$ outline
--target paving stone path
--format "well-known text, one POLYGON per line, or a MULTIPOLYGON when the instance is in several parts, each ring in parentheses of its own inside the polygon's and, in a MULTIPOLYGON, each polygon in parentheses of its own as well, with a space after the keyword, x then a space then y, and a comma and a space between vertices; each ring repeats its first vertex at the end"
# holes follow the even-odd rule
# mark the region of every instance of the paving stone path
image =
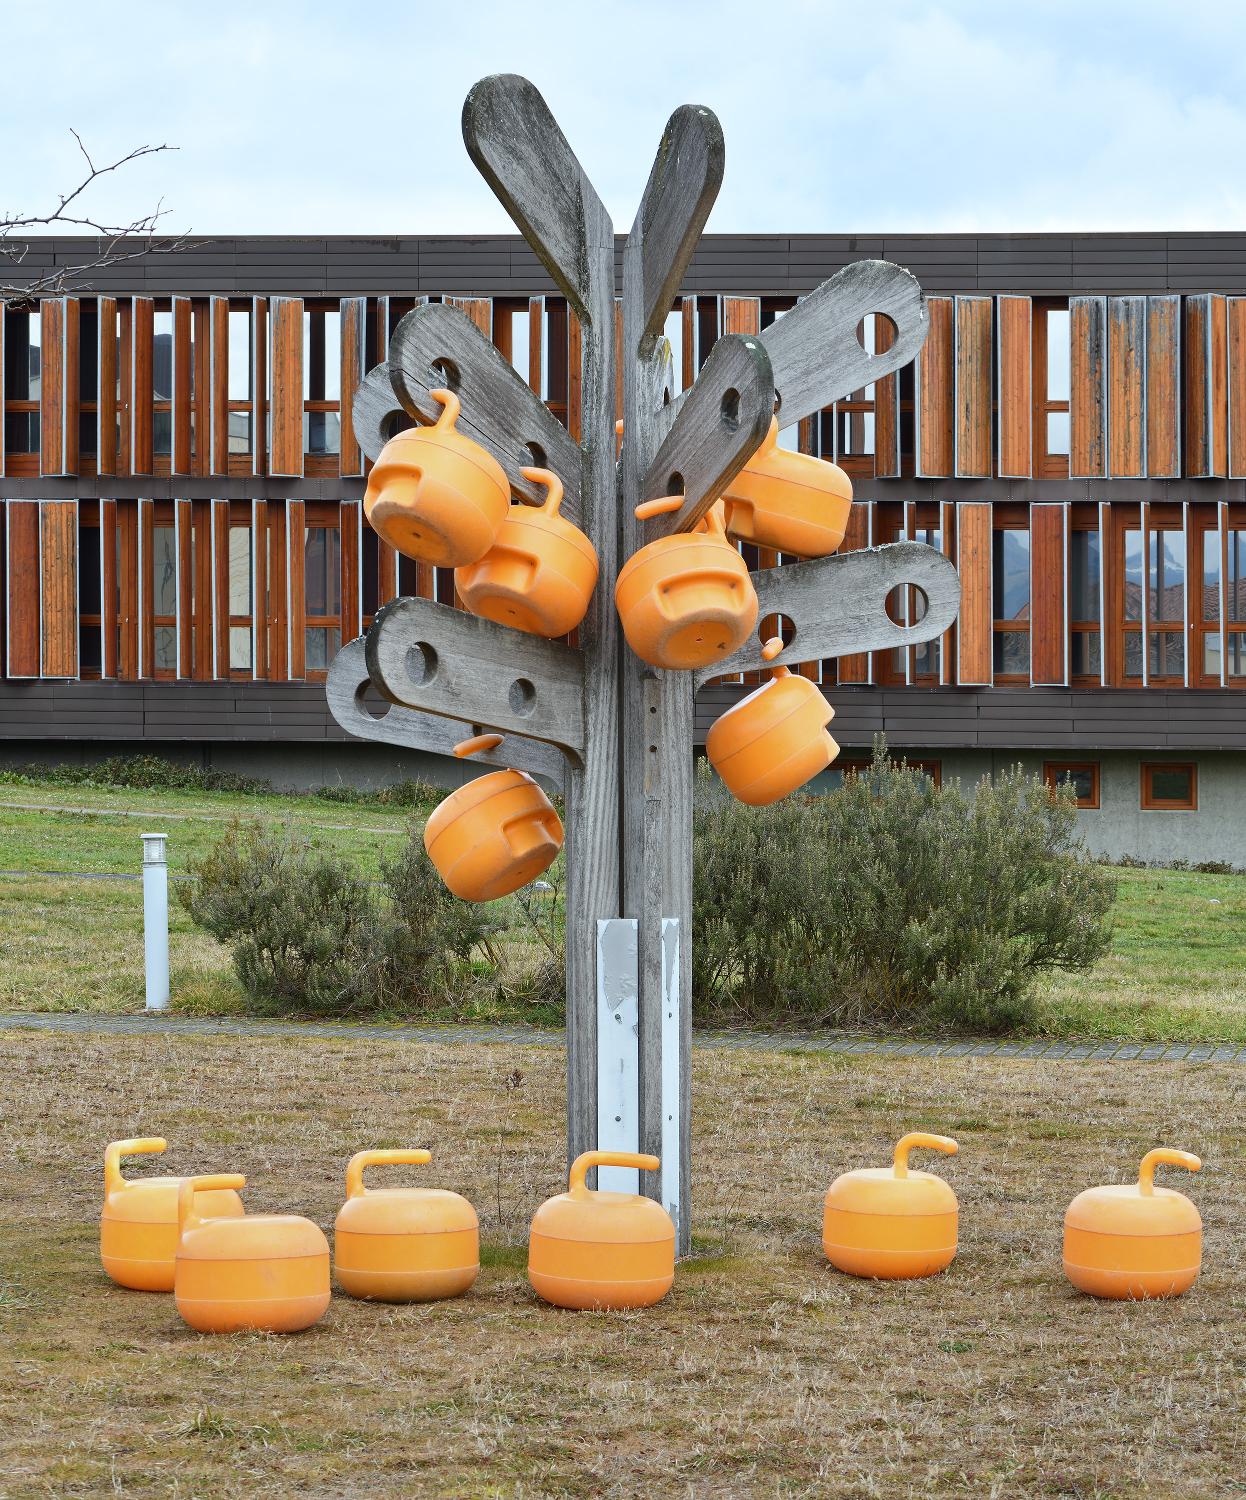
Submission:
MULTIPOLYGON (((971 1057, 1057 1061, 1174 1061, 1246 1064, 1246 1044, 1141 1043, 1109 1040, 1078 1042, 1047 1040, 968 1041, 865 1037, 842 1033, 779 1032, 702 1030, 694 1033, 693 1047, 766 1051, 914 1057, 971 1057)), ((378 1040, 423 1043, 563 1046, 563 1032, 522 1025, 392 1025, 131 1014, 0 1012, 0 1029, 33 1029, 47 1031, 176 1037, 197 1036, 313 1037, 319 1040, 378 1040)))

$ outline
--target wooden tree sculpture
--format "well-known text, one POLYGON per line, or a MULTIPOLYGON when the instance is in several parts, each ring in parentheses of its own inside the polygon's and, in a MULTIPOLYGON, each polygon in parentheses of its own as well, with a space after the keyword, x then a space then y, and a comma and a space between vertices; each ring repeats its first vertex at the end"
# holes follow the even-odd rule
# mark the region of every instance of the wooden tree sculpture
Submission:
MULTIPOLYGON (((428 752, 448 753, 456 742, 488 728, 506 736, 483 760, 540 775, 565 793, 568 1156, 598 1147, 654 1152, 664 1164, 640 1186, 672 1210, 681 1255, 690 1249, 691 869, 694 694, 706 679, 762 666, 760 638, 703 672, 654 670, 631 653, 623 639, 612 597, 619 566, 649 539, 694 527, 758 448, 778 407, 787 426, 895 370, 915 357, 928 331, 923 293, 909 272, 880 260, 850 263, 757 337, 726 335, 715 344, 690 390, 673 399, 664 324, 722 181, 725 148, 719 121, 707 108, 683 105, 670 118, 624 252, 620 337, 616 335, 615 246, 611 220, 535 86, 519 76, 499 75, 478 82, 464 103, 463 128, 468 153, 567 299, 582 332, 582 433, 577 442, 465 315, 444 303, 418 306, 394 330, 386 362, 369 372, 354 401, 355 430, 374 460, 402 414, 430 424, 441 410, 429 391, 447 385, 462 399, 460 429, 492 451, 520 501, 539 503, 544 492, 519 472, 532 464, 554 470, 565 484, 564 513, 587 533, 599 554, 600 579, 576 647, 521 633, 424 598, 399 598, 381 609, 366 637, 346 645, 329 670, 328 700, 338 722, 355 735, 428 752), (871 312, 890 319, 896 334, 886 353, 867 355, 856 332, 871 312), (673 493, 684 497, 679 510, 643 524, 633 514, 640 501, 673 493), (392 706, 378 719, 363 704, 370 682, 392 706), (622 379, 623 437, 616 461, 616 380, 622 379)), ((960 583, 950 562, 930 547, 908 542, 755 572, 760 619, 781 614, 793 634, 776 662, 805 661, 902 646, 938 637, 957 616, 960 583), (887 595, 902 585, 924 592, 928 605, 921 623, 898 627, 884 609, 887 595)), ((612 1186, 634 1186, 637 1174, 609 1168, 612 1186)))

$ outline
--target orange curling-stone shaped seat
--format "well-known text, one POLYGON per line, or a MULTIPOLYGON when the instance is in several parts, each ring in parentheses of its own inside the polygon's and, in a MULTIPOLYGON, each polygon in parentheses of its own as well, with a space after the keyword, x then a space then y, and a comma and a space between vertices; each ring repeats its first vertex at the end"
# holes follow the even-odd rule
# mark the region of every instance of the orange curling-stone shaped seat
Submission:
POLYGON ((904 1279, 928 1276, 944 1270, 956 1256, 958 1231, 958 1205, 954 1192, 941 1177, 908 1168, 908 1152, 917 1146, 953 1155, 959 1148, 953 1139, 919 1132, 906 1135, 897 1143, 891 1168, 853 1170, 838 1177, 827 1192, 824 1207, 823 1248, 828 1260, 837 1268, 857 1276, 882 1279, 904 1279))
POLYGON ((368 1166, 392 1164, 426 1164, 432 1159, 428 1150, 375 1150, 356 1153, 346 1169, 346 1201, 336 1217, 334 1243, 334 1270, 341 1288, 354 1297, 394 1302, 428 1301, 458 1296, 470 1288, 479 1274, 479 1234, 477 1214, 468 1200, 451 1191, 433 1188, 366 1189, 362 1174, 368 1166))
MULTIPOLYGON (((806 678, 792 675, 785 666, 772 668, 770 680, 723 713, 710 728, 706 742, 707 757, 733 796, 751 806, 766 806, 790 794, 832 763, 840 749, 826 729, 835 712, 815 684, 806 678)), ((772 636, 763 649, 763 656, 768 660, 782 650, 783 640, 772 636)))
POLYGON ((726 531, 733 538, 807 559, 833 554, 843 541, 853 495, 850 478, 837 465, 818 458, 778 447, 778 420, 773 418, 766 439, 723 495, 726 531))
MULTIPOLYGON (((174 1265, 178 1236, 178 1194, 185 1178, 168 1176, 125 1181, 120 1170, 123 1156, 164 1153, 168 1144, 162 1137, 115 1141, 105 1148, 105 1188, 100 1227, 100 1252, 104 1270, 119 1285, 143 1291, 173 1291, 174 1265)), ((218 1217, 241 1216, 245 1211, 237 1192, 227 1190, 205 1193, 204 1210, 218 1217)))
POLYGON ((586 535, 558 512, 564 494, 561 480, 548 469, 524 468, 524 477, 547 486, 547 498, 541 507, 512 503, 490 550, 479 561, 456 570, 455 585, 468 610, 478 616, 532 634, 552 638, 566 634, 580 623, 588 609, 598 576, 597 553, 586 535))
POLYGON ((637 1153, 592 1151, 580 1155, 571 1167, 568 1192, 547 1200, 533 1216, 529 1246, 529 1280, 540 1297, 555 1305, 576 1309, 625 1309, 652 1305, 666 1295, 674 1281, 675 1227, 663 1206, 648 1198, 632 1194, 588 1190, 585 1179, 588 1170, 601 1165, 658 1170, 659 1158, 637 1153))
POLYGON ((444 408, 436 424, 402 431, 385 444, 371 472, 364 498, 364 513, 379 535, 406 556, 439 566, 456 567, 479 561, 493 544, 510 506, 510 485, 502 468, 484 447, 455 430, 461 402, 447 389, 435 389, 430 393, 444 408))
POLYGON ((1143 1158, 1137 1183, 1095 1187, 1082 1192, 1069 1204, 1064 1221, 1063 1269, 1076 1289, 1104 1299, 1140 1299, 1175 1296, 1187 1291, 1196 1281, 1201 1266, 1202 1222, 1196 1206, 1182 1193, 1154 1186, 1154 1170, 1160 1162, 1198 1172, 1202 1161, 1191 1153, 1161 1148, 1150 1151, 1143 1158))
MULTIPOLYGON (((510 768, 477 778, 456 790, 435 809, 424 828, 424 847, 448 888, 463 900, 488 901, 510 894, 540 875, 555 859, 563 843, 563 827, 555 808, 537 782, 525 772, 510 768)), ((456 745, 454 753, 461 757, 499 745, 502 735, 480 735, 456 745)))
MULTIPOLYGON (((716 504, 695 530, 659 538, 637 551, 620 569, 615 588, 616 606, 627 642, 636 655, 652 666, 669 669, 697 669, 727 657, 745 643, 757 620, 758 600, 745 562, 723 533, 722 507, 716 504)), ((643 503, 635 512, 640 520, 681 507, 682 496, 671 496, 643 503)))
POLYGON ((222 1333, 246 1329, 290 1334, 311 1326, 323 1316, 330 1302, 329 1246, 322 1231, 311 1220, 295 1215, 265 1214, 231 1218, 201 1218, 196 1195, 203 1190, 240 1189, 246 1185, 244 1176, 233 1174, 185 1179, 178 1193, 180 1236, 175 1263, 174 1295, 178 1312, 191 1327, 203 1333, 222 1333))

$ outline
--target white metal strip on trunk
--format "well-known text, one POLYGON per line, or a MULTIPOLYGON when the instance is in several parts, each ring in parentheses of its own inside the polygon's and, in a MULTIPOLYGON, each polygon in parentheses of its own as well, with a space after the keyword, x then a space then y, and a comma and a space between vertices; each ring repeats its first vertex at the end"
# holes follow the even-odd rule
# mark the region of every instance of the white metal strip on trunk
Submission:
MULTIPOLYGON (((639 1148, 639 976, 638 923, 635 918, 598 919, 596 978, 598 1014, 598 1150, 638 1152, 639 1148)), ((639 1172, 631 1168, 603 1167, 598 1169, 598 1189, 620 1192, 639 1193, 639 1172)))
POLYGON ((678 918, 664 917, 662 921, 661 1132, 661 1200, 676 1226, 678 1240, 681 1207, 680 1190, 680 1166, 681 1048, 679 992, 680 948, 680 923, 678 918))

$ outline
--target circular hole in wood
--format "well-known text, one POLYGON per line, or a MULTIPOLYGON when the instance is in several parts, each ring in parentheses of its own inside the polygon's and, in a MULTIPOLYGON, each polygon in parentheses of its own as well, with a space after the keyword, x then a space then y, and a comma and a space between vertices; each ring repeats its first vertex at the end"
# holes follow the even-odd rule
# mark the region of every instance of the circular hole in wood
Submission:
POLYGON ((723 425, 730 431, 738 430, 740 418, 740 392, 734 388, 729 388, 723 394, 720 405, 720 415, 723 425))
POLYGON ((875 312, 859 322, 856 329, 856 337, 863 350, 868 354, 874 355, 884 352, 893 345, 898 335, 897 325, 887 313, 875 312))
POLYGON ((405 415, 401 410, 395 410, 387 413, 380 421, 378 425, 378 430, 383 442, 388 442, 406 425, 403 420, 405 415))
POLYGON ((683 495, 685 492, 685 483, 683 475, 680 472, 676 471, 669 476, 666 491, 666 495, 683 495))
POLYGON ((361 712, 376 720, 383 719, 390 709, 390 703, 382 697, 370 681, 359 686, 355 694, 356 705, 361 712))
POLYGON ((892 623, 900 627, 905 627, 919 623, 925 617, 928 607, 928 597, 923 589, 916 585, 897 585, 887 594, 885 602, 885 611, 892 623))
POLYGON ((508 700, 511 711, 518 716, 527 717, 533 712, 536 702, 536 690, 533 683, 525 678, 516 678, 509 688, 508 700))
POLYGON ((548 468, 548 462, 546 453, 543 447, 537 442, 527 442, 525 446, 530 459, 529 467, 548 468))
POLYGON ((446 387, 456 394, 460 392, 461 384, 460 372, 457 366, 452 360, 444 358, 434 362, 430 367, 429 374, 430 388, 446 387))
POLYGON ((434 647, 426 642, 417 642, 407 651, 406 664, 407 675, 414 686, 424 686, 431 682, 436 674, 438 666, 438 655, 434 647))

